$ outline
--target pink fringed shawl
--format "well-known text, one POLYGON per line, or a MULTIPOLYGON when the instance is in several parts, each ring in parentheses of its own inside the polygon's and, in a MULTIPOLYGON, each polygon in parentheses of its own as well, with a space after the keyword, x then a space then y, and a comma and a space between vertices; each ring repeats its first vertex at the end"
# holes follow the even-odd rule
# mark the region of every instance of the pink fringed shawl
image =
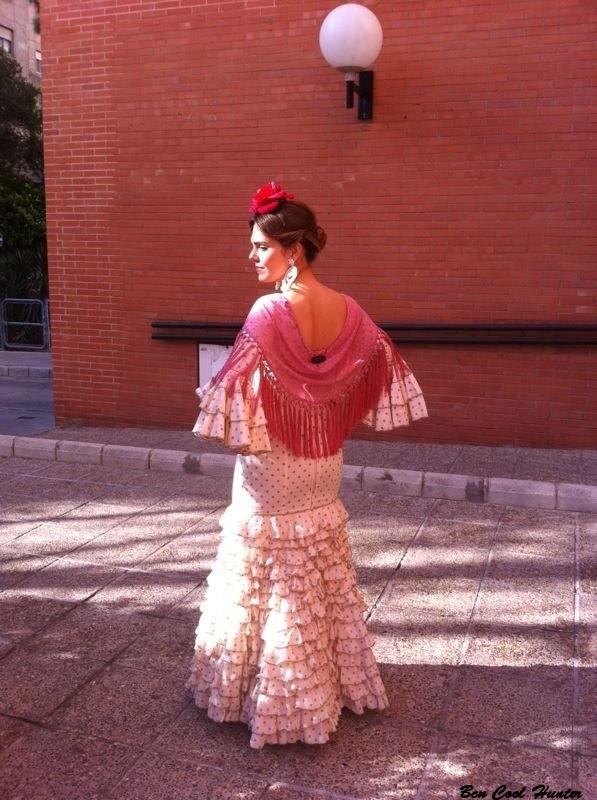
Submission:
POLYGON ((259 398, 262 402, 269 433, 283 442, 295 455, 310 458, 324 457, 337 453, 351 430, 378 401, 384 388, 390 394, 391 374, 384 340, 390 344, 395 368, 402 377, 411 371, 386 333, 378 327, 351 296, 344 294, 347 305, 347 316, 341 333, 333 343, 323 350, 311 351, 304 343, 290 303, 281 293, 258 297, 237 337, 229 358, 212 381, 226 383, 226 375, 238 368, 248 345, 258 348, 259 386, 253 397, 253 410, 259 398), (325 353, 326 361, 314 364, 310 359, 318 353, 325 353))

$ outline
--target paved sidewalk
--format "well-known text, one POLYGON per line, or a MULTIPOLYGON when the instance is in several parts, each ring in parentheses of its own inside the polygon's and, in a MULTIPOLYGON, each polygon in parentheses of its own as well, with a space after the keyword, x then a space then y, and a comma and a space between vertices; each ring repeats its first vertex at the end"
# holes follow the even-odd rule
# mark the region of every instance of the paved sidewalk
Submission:
MULTIPOLYGON (((349 439, 344 444, 344 463, 360 488, 403 496, 421 496, 482 502, 504 503, 522 507, 596 512, 597 508, 597 450, 537 448, 428 443, 386 442, 377 437, 369 441, 349 439)), ((4 377, 0 382, 0 435, 47 438, 62 444, 52 452, 39 453, 40 457, 103 463, 107 455, 109 463, 127 463, 133 467, 151 467, 199 470, 209 474, 217 461, 216 472, 232 472, 235 456, 224 448, 195 438, 189 430, 165 430, 124 427, 110 428, 75 426, 54 427, 49 380, 39 374, 36 381, 4 377), (140 448, 136 453, 117 454, 117 449, 140 448), (76 442, 99 445, 95 448, 77 447, 76 442), (210 459, 210 454, 217 455, 219 459, 210 459)), ((39 365, 44 359, 49 365, 51 353, 37 353, 0 351, 0 373, 12 363, 17 370, 41 371, 39 365)), ((0 455, 7 453, 7 444, 0 442, 0 455)), ((27 445, 30 457, 36 453, 27 445)))
MULTIPOLYGON (((392 495, 498 503, 533 508, 597 512, 597 450, 563 450, 509 447, 491 447, 457 444, 435 444, 348 439, 344 445, 344 475, 359 489, 392 495)), ((73 462, 128 466, 132 468, 181 472, 200 472, 207 475, 232 475, 236 456, 223 446, 197 438, 189 431, 133 428, 108 428, 72 425, 52 428, 30 437, 0 436, 0 455, 43 458, 73 462)))
POLYGON ((0 459, 0 777, 3 799, 114 800, 188 800, 321 800, 325 798, 372 800, 461 798, 460 787, 468 783, 489 793, 504 783, 511 790, 547 783, 552 790, 576 789, 586 798, 597 798, 597 728, 594 717, 597 589, 593 561, 597 543, 597 515, 355 491, 343 484, 341 496, 351 516, 348 530, 361 589, 368 603, 367 619, 391 708, 358 716, 345 709, 327 745, 268 746, 258 752, 248 747, 248 728, 240 723, 215 723, 193 704, 184 688, 205 581, 220 539, 218 519, 230 498, 231 479, 11 457, 0 459))
POLYGON ((52 372, 52 356, 51 352, 43 351, 30 351, 4 350, 0 349, 0 377, 10 377, 19 379, 28 378, 42 380, 47 380, 51 378, 52 372))

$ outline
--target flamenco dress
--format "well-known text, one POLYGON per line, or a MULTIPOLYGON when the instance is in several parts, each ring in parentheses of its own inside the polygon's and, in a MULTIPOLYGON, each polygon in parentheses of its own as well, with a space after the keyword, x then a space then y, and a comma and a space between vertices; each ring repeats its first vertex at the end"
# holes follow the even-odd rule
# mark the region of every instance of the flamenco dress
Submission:
MULTIPOLYGON (((353 336, 351 359, 358 367, 337 368, 342 392, 332 393, 324 386, 325 397, 343 419, 333 425, 331 413, 313 422, 314 407, 321 413, 325 406, 288 393, 289 380, 281 387, 284 368, 308 361, 305 347, 289 304, 280 294, 259 298, 247 318, 259 324, 244 326, 223 369, 203 387, 196 390, 200 403, 194 435, 219 442, 236 453, 231 501, 219 519, 221 539, 200 608, 201 614, 195 633, 195 648, 186 685, 198 706, 215 722, 242 721, 251 729, 249 746, 260 750, 265 744, 325 743, 336 729, 343 706, 360 715, 367 709, 385 709, 390 705, 372 650, 374 641, 363 620, 367 605, 358 587, 346 527, 349 516, 339 496, 343 462, 341 443, 352 417, 382 432, 428 415, 417 380, 385 333, 376 327, 354 300, 346 294, 347 318, 342 334, 326 352, 332 359, 353 336), (373 404, 361 387, 372 383, 375 370, 383 372, 373 404), (363 339, 363 330, 371 333, 368 362, 353 342, 363 339)), ((310 382, 308 391, 313 398, 316 381, 310 382)))

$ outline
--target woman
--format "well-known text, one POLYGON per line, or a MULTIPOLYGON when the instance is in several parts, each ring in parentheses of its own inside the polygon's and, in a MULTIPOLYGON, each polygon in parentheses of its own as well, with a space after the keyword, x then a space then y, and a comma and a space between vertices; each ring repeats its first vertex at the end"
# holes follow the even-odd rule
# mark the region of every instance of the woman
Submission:
POLYGON ((272 181, 259 189, 250 205, 251 253, 260 284, 274 284, 281 292, 263 295, 254 303, 223 368, 199 390, 200 412, 193 433, 220 442, 237 452, 231 502, 219 520, 223 535, 201 609, 188 686, 197 705, 216 721, 243 721, 251 728, 250 747, 296 742, 325 743, 336 728, 343 706, 361 715, 366 708, 385 709, 389 704, 362 615, 367 606, 359 590, 346 532, 347 512, 338 495, 342 472, 342 443, 356 423, 363 421, 377 430, 389 430, 428 415, 418 382, 390 339, 349 295, 329 289, 316 278, 311 266, 327 240, 311 209, 272 181))

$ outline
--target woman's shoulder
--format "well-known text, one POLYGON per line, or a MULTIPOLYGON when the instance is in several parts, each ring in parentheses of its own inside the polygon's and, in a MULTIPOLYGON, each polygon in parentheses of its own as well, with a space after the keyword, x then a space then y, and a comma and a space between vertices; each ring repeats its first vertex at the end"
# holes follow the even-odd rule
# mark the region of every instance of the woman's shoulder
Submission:
POLYGON ((249 311, 249 315, 264 310, 262 309, 270 308, 280 300, 283 296, 278 293, 269 293, 258 297, 253 303, 249 311))

